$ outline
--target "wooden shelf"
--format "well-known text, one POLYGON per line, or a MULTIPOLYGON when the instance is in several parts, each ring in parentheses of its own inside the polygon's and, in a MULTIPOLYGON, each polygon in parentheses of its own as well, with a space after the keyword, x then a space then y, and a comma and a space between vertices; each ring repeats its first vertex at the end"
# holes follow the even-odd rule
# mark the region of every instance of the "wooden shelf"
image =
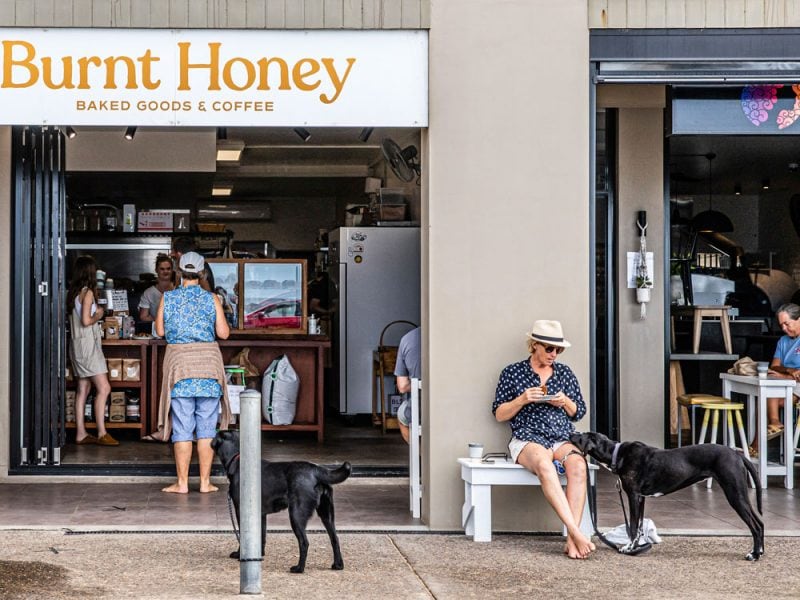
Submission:
MULTIPOLYGON (((106 429, 141 429, 142 425, 140 422, 127 422, 123 423, 106 421, 106 429)), ((93 422, 86 422, 85 425, 86 429, 96 429, 97 425, 93 422)), ((72 422, 68 422, 64 425, 68 429, 76 429, 76 423, 72 422)))

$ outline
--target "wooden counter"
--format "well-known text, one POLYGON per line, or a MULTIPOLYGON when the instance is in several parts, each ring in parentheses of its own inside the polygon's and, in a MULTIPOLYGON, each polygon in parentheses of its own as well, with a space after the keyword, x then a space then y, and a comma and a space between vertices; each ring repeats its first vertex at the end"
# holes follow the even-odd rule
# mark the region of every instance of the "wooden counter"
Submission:
MULTIPOLYGON (((325 349, 330 347, 330 338, 320 335, 247 334, 236 332, 227 340, 218 340, 225 365, 234 364, 233 358, 244 348, 250 348, 249 359, 262 375, 273 359, 283 354, 288 357, 300 380, 300 385, 294 424, 275 426, 262 421, 261 429, 267 431, 305 431, 316 432, 318 441, 322 442, 324 438, 324 410, 323 359, 325 349)), ((148 414, 150 414, 150 428, 155 431, 158 414, 158 399, 162 378, 162 365, 166 341, 149 339, 150 349, 150 386, 148 414)), ((259 376, 257 389, 261 392, 261 380, 259 376)))

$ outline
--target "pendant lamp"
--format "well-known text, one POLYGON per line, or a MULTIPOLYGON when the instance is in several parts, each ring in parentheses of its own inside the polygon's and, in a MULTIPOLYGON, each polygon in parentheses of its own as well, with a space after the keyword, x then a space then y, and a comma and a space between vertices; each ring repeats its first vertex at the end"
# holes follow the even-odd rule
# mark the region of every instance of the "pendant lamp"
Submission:
POLYGON ((701 212, 694 216, 692 220, 692 225, 696 232, 728 233, 733 231, 733 225, 729 218, 723 213, 718 211, 713 210, 712 195, 712 160, 716 158, 716 154, 710 152, 704 156, 708 161, 708 190, 709 210, 701 212))

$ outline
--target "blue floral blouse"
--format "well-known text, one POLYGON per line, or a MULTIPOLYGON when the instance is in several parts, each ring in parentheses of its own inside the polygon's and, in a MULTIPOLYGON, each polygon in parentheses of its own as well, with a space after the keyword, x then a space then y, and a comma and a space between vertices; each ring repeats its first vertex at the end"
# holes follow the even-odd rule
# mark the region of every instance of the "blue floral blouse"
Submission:
MULTIPOLYGON (((555 362, 553 366, 553 373, 547 381, 547 394, 551 395, 561 391, 577 404, 577 411, 574 417, 569 417, 564 410, 546 403, 532 403, 524 406, 510 421, 513 437, 525 441, 532 441, 551 449, 556 442, 565 441, 574 430, 573 422, 579 421, 586 414, 586 407, 577 378, 568 366, 555 362)), ((529 358, 508 366, 502 371, 496 390, 496 396, 492 406, 493 414, 501 404, 517 398, 529 387, 540 387, 540 376, 532 370, 529 358)))
MULTIPOLYGON (((164 324, 166 341, 170 344, 182 344, 196 342, 213 342, 216 338, 215 326, 216 312, 212 293, 202 289, 199 285, 192 285, 164 293, 164 324)), ((171 392, 171 397, 221 397, 222 389, 217 379, 206 379, 196 378, 180 380, 174 386, 171 392)))

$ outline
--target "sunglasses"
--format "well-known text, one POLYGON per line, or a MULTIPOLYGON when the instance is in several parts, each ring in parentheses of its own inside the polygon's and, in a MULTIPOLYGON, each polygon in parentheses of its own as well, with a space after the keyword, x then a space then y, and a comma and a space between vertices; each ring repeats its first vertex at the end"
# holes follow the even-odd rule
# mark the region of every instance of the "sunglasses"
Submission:
POLYGON ((551 353, 555 350, 557 354, 561 354, 564 350, 564 348, 550 345, 551 346, 543 346, 544 349, 547 354, 551 353))

